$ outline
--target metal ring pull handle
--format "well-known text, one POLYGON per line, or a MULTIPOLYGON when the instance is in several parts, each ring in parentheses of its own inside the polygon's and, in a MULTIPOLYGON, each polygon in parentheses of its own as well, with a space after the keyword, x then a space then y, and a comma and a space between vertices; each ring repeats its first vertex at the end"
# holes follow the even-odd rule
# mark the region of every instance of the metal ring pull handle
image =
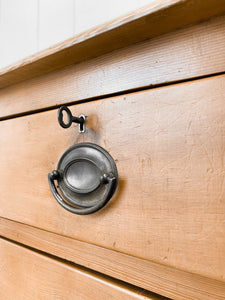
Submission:
POLYGON ((81 143, 73 146, 66 150, 60 159, 56 170, 47 175, 51 191, 56 200, 62 207, 71 212, 76 214, 83 215, 94 213, 106 205, 113 195, 116 189, 118 178, 117 169, 114 161, 110 154, 103 148, 93 143, 81 143), (57 189, 54 181, 54 180, 57 180, 57 189))
POLYGON ((76 207, 68 203, 60 196, 54 183, 54 180, 59 178, 60 175, 58 171, 53 171, 52 173, 48 174, 48 178, 51 191, 58 203, 65 209, 72 213, 73 213, 81 215, 85 215, 93 213, 99 210, 104 206, 105 206, 112 196, 114 192, 116 183, 116 177, 113 176, 113 174, 109 174, 103 177, 105 181, 104 184, 108 184, 108 191, 103 198, 98 201, 95 205, 88 207, 83 208, 81 207, 76 207))

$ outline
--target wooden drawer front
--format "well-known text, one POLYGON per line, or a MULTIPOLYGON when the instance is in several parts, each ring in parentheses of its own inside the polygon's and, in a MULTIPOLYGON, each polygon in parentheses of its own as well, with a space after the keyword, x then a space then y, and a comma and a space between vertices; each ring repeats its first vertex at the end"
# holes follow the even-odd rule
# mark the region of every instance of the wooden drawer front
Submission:
MULTIPOLYGON (((0 88, 0 114, 0 119, 8 116, 50 107, 64 103, 80 101, 86 99, 114 93, 123 92, 130 89, 140 88, 151 86, 198 77, 210 74, 217 74, 224 71, 225 61, 224 51, 225 37, 225 16, 217 18, 186 28, 117 50, 98 57, 75 64, 35 78, 23 81, 18 84, 14 84, 6 88, 0 88)), ((4 81, 9 84, 10 80, 10 76, 0 76, 0 87, 4 81)), ((26 73, 19 69, 16 78, 21 79, 26 73)), ((30 69, 29 75, 34 77, 34 64, 30 69)), ((153 26, 149 26, 145 32, 149 32, 149 28, 159 28, 158 24, 153 26)), ((40 67, 43 73, 46 66, 40 62, 40 67)), ((55 66, 56 61, 49 63, 51 67, 55 66)), ((73 58, 77 58, 77 53, 73 53, 73 58)), ((131 31, 132 37, 136 29, 131 31)), ((91 52, 93 55, 93 47, 91 47, 91 52)), ((65 55, 63 60, 67 59, 67 55, 65 55)), ((85 54, 84 49, 81 54, 85 54)), ((44 59, 46 64, 48 59, 44 59)), ((113 45, 110 40, 109 44, 113 45)))
POLYGON ((1 122, 0 133, 1 142, 0 153, 1 182, 0 201, 0 215, 4 217, 93 244, 141 258, 224 281, 225 267, 224 253, 225 249, 224 236, 224 226, 225 206, 224 199, 225 183, 224 179, 225 127, 224 109, 225 75, 177 85, 81 104, 70 108, 76 116, 82 113, 88 116, 87 133, 80 135, 75 127, 64 130, 57 124, 57 111, 55 110, 1 122), (55 200, 50 191, 47 180, 47 174, 56 168, 59 157, 69 146, 82 141, 94 142, 104 147, 116 160, 119 176, 119 184, 116 194, 105 208, 94 214, 86 216, 74 215, 64 210, 55 200))
POLYGON ((86 299, 90 300, 109 299, 153 299, 158 300, 163 298, 152 295, 140 290, 135 291, 132 287, 126 287, 119 283, 112 282, 108 279, 102 277, 61 262, 27 249, 1 239, 0 240, 0 298, 5 300, 18 299, 43 299, 60 299, 67 300, 71 299, 82 300, 86 299))

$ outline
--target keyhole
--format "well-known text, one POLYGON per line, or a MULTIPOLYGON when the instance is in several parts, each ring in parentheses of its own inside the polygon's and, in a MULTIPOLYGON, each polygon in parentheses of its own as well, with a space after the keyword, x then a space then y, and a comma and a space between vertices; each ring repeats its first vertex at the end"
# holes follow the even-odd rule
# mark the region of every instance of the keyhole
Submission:
MULTIPOLYGON (((84 124, 86 123, 82 122, 84 123, 80 123, 79 126, 79 132, 83 133, 84 131, 85 133, 85 129, 84 124)), ((82 115, 79 117, 85 121, 85 117, 82 115)))

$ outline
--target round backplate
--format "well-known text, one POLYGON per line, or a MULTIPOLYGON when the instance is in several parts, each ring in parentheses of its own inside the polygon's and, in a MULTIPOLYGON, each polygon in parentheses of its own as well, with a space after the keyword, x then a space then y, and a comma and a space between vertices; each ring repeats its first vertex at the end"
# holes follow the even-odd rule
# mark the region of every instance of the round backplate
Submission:
POLYGON ((66 150, 60 159, 58 164, 57 169, 61 176, 58 180, 58 185, 61 192, 66 199, 71 203, 80 207, 90 207, 96 204, 100 198, 104 197, 107 192, 107 184, 103 183, 104 174, 108 174, 112 173, 117 179, 117 169, 113 159, 107 151, 98 145, 90 143, 81 143, 73 146, 66 150))

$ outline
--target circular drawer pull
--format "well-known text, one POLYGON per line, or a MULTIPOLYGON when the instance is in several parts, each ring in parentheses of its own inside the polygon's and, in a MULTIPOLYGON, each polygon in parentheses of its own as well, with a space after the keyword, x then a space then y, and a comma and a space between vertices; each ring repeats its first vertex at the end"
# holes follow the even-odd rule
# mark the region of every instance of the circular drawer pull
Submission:
POLYGON ((48 174, 49 185, 53 195, 60 205, 67 210, 73 213, 82 215, 94 213, 103 207, 110 200, 114 193, 116 188, 118 179, 117 170, 114 160, 106 150, 96 144, 88 143, 81 143, 69 148, 61 157, 58 164, 57 169, 48 174), (57 180, 58 186, 60 193, 58 191, 53 180, 57 180))

